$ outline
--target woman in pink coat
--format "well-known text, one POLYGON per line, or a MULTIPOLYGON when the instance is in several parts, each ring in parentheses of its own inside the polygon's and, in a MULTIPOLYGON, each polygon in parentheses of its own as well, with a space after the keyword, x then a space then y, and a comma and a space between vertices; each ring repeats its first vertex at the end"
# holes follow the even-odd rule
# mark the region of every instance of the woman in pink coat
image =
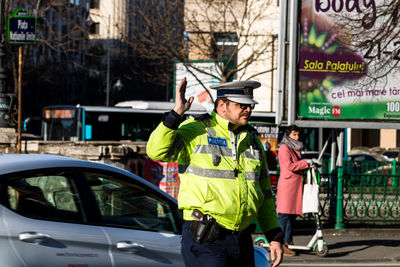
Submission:
POLYGON ((293 244, 292 231, 292 227, 295 220, 296 216, 302 214, 303 177, 303 171, 309 168, 312 161, 309 164, 307 160, 301 158, 301 149, 303 149, 303 143, 299 139, 300 130, 297 126, 293 125, 287 128, 281 143, 278 154, 280 173, 277 190, 277 210, 280 223, 282 230, 284 233, 284 256, 293 256, 297 254, 294 251, 288 248, 288 245, 293 244))

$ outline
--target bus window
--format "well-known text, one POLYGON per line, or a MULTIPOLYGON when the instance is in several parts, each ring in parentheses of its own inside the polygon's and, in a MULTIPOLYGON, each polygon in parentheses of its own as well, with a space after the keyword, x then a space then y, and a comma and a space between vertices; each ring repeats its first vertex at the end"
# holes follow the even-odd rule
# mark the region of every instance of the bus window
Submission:
POLYGON ((128 112, 111 112, 107 113, 103 112, 96 112, 92 111, 90 112, 86 110, 85 123, 92 125, 92 140, 104 141, 109 140, 116 140, 147 141, 150 134, 162 120, 163 114, 159 113, 152 114, 128 112))
POLYGON ((85 125, 85 140, 91 140, 92 138, 92 125, 85 125))
POLYGON ((162 120, 163 114, 142 114, 135 120, 127 120, 121 123, 121 139, 137 141, 147 141, 151 133, 157 126, 162 120))
POLYGON ((76 108, 68 108, 64 107, 54 108, 49 107, 44 109, 43 129, 43 134, 44 140, 50 140, 73 141, 78 141, 77 133, 76 112, 76 108))

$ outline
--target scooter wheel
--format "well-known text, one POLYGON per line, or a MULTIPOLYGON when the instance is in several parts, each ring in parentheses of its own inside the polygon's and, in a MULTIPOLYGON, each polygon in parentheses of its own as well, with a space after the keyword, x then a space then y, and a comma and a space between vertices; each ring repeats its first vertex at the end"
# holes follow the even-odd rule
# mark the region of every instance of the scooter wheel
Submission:
POLYGON ((323 247, 321 251, 318 250, 318 247, 315 248, 315 252, 317 256, 324 257, 328 255, 328 250, 329 252, 327 244, 323 244, 323 247))

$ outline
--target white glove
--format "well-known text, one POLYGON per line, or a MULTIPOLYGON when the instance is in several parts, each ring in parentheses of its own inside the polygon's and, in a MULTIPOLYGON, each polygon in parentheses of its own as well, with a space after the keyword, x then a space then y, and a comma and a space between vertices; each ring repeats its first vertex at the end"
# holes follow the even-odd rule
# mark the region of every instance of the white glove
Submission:
POLYGON ((321 160, 314 158, 312 158, 312 161, 314 165, 314 167, 318 167, 317 168, 322 166, 322 164, 321 160))
POLYGON ((317 158, 311 158, 313 159, 308 159, 306 160, 308 164, 311 168, 314 167, 316 167, 317 168, 322 166, 322 164, 321 160, 315 159, 317 158))

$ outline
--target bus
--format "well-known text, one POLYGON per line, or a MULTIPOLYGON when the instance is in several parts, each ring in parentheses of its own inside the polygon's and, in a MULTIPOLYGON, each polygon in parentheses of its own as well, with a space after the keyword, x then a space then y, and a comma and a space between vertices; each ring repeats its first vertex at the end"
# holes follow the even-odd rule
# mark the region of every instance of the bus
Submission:
MULTIPOLYGON (((117 141, 121 140, 142 141, 147 141, 150 134, 161 121, 164 114, 173 108, 175 103, 158 101, 124 101, 112 107, 101 106, 61 105, 56 105, 48 106, 43 109, 42 132, 43 139, 46 141, 54 140, 63 141, 117 141)), ((187 115, 198 115, 207 112, 202 106, 195 105, 187 115)))
MULTIPOLYGON (((173 102, 135 100, 121 102, 112 107, 99 106, 63 105, 56 105, 48 106, 43 109, 42 130, 42 136, 45 141, 118 141, 122 140, 139 141, 147 141, 150 134, 162 120, 165 113, 171 110, 174 106, 173 102)), ((191 109, 185 113, 186 117, 204 114, 208 111, 201 105, 192 104, 191 109)), ((269 114, 253 112, 252 118, 257 121, 270 121, 274 119, 274 113, 269 114)))

